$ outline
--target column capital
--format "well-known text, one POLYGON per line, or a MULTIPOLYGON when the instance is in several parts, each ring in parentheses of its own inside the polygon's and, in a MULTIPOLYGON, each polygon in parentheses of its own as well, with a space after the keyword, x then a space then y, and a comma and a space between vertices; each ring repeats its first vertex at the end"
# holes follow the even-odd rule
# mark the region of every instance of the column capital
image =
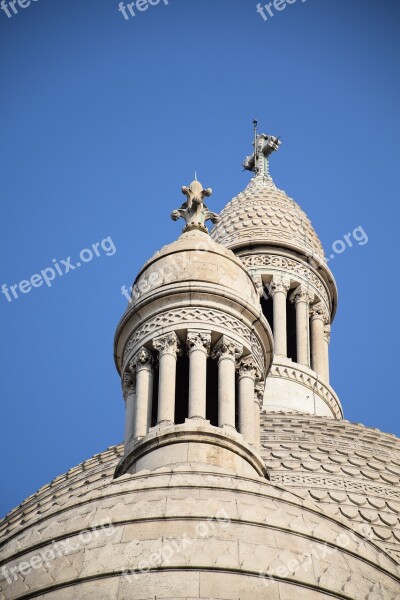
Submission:
POLYGON ((265 388, 265 384, 264 381, 259 381, 255 386, 255 394, 254 399, 255 401, 260 407, 261 408, 263 404, 265 388))
POLYGON ((133 373, 125 373, 122 378, 122 388, 124 400, 126 401, 127 397, 131 394, 136 392, 136 379, 133 373))
POLYGON ((146 348, 142 347, 136 354, 132 360, 129 364, 129 370, 134 373, 140 370, 146 369, 152 371, 153 361, 153 357, 150 351, 146 348))
POLYGON ((329 344, 330 343, 331 331, 331 326, 329 323, 325 325, 324 330, 324 337, 325 341, 329 344))
POLYGON ((310 302, 310 297, 309 292, 306 286, 302 285, 299 285, 290 296, 290 301, 294 304, 298 305, 296 304, 303 302, 309 304, 310 302))
POLYGON ((290 278, 285 275, 275 275, 271 281, 268 285, 269 292, 272 297, 277 293, 280 292, 287 294, 290 288, 290 278))
POLYGON ((257 364, 252 355, 249 355, 239 360, 238 364, 239 378, 247 377, 252 379, 255 381, 260 378, 261 375, 257 364))
POLYGON ((243 346, 239 344, 235 341, 227 336, 223 335, 214 347, 212 353, 212 357, 220 362, 222 360, 226 359, 230 359, 235 363, 241 356, 243 352, 243 346))
POLYGON ((320 301, 310 307, 310 315, 311 321, 319 319, 326 325, 329 324, 329 318, 327 312, 325 308, 320 301))
POLYGON ((182 348, 180 342, 175 332, 170 332, 170 333, 163 335, 153 339, 153 345, 154 349, 158 352, 160 357, 166 354, 173 355, 175 358, 182 353, 182 348))
POLYGON ((252 274, 250 270, 250 274, 255 285, 258 293, 260 297, 262 297, 264 293, 264 288, 262 280, 261 275, 257 275, 253 273, 252 274))
POLYGON ((190 355, 191 351, 199 350, 204 351, 207 356, 209 355, 211 344, 211 331, 197 330, 188 330, 187 335, 187 347, 190 355))

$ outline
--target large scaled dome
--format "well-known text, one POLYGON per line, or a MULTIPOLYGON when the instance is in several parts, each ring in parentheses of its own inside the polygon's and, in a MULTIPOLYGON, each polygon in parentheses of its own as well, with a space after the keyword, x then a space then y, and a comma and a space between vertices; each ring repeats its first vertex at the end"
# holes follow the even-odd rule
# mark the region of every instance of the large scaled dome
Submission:
MULTIPOLYGON (((129 600, 217 599, 222 600, 321 600, 331 598, 346 600, 396 600, 399 596, 398 570, 394 561, 385 551, 383 544, 364 536, 361 522, 344 520, 328 511, 329 497, 319 500, 317 481, 311 493, 315 502, 300 497, 280 484, 257 478, 243 478, 209 467, 200 469, 189 464, 172 469, 163 468, 113 479, 114 469, 123 452, 123 446, 117 446, 81 464, 43 488, 11 513, 0 525, 2 573, 0 583, 2 600, 129 600), (12 567, 32 563, 33 556, 47 558, 47 563, 20 574, 10 587, 4 575, 12 579, 12 567)), ((376 431, 348 425, 342 431, 334 421, 306 415, 294 417, 263 415, 264 455, 272 471, 281 469, 282 452, 286 452, 284 470, 288 470, 302 448, 312 450, 304 465, 311 463, 327 468, 326 477, 331 477, 329 467, 337 465, 346 449, 349 465, 358 459, 361 450, 381 459, 376 452, 377 440, 384 448, 389 437, 376 431), (279 443, 270 448, 273 432, 278 429, 279 443), (328 423, 335 428, 338 436, 331 438, 328 423), (318 440, 314 441, 315 431, 320 429, 318 440), (363 440, 357 443, 357 429, 363 440), (348 439, 350 428, 355 435, 348 439), (354 446, 352 457, 349 442, 354 446)), ((361 500, 362 481, 347 473, 343 463, 346 485, 360 486, 355 498, 367 519, 370 512, 361 500)), ((396 504, 393 497, 399 487, 393 486, 390 499, 380 492, 370 501, 376 505, 385 500, 394 508, 396 504)), ((334 490, 330 501, 333 509, 342 490, 334 490)), ((343 501, 344 516, 351 509, 343 501)), ((388 511, 383 508, 380 513, 384 519, 388 511)))
POLYGON ((295 250, 308 257, 312 256, 324 261, 324 252, 320 241, 308 217, 296 202, 276 187, 270 177, 258 176, 252 179, 244 191, 227 204, 221 213, 221 220, 214 228, 211 233, 213 239, 231 249, 237 249, 244 246, 249 247, 259 244, 266 244, 282 246, 295 250))

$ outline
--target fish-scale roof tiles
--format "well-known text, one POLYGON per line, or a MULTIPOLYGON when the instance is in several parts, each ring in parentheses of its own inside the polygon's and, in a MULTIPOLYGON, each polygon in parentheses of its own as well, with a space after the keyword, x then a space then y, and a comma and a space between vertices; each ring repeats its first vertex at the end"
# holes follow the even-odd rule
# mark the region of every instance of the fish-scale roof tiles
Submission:
POLYGON ((231 249, 258 244, 271 244, 287 247, 298 251, 307 256, 317 255, 321 260, 325 260, 323 247, 310 221, 305 213, 296 202, 275 186, 271 180, 260 177, 254 177, 250 182, 246 189, 230 201, 222 211, 220 215, 220 222, 213 228, 211 235, 214 240, 231 249))
POLYGON ((370 525, 372 537, 400 562, 400 439, 385 433, 343 420, 338 421, 324 417, 283 413, 262 413, 262 451, 272 482, 282 485, 316 502, 333 516, 348 520, 355 526, 362 523, 370 525))

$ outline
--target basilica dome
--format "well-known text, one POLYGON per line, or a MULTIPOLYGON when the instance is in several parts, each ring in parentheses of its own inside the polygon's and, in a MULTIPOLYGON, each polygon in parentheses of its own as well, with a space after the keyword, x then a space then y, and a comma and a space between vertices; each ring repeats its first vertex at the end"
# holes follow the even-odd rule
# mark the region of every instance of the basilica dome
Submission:
POLYGON ((379 482, 365 481, 371 493, 361 492, 362 476, 355 477, 348 471, 363 451, 366 477, 371 469, 367 463, 381 461, 383 474, 389 476, 399 441, 377 431, 318 417, 280 414, 263 416, 263 455, 273 476, 271 481, 261 477, 238 477, 220 468, 185 465, 171 469, 165 468, 114 478, 115 467, 123 454, 123 446, 115 446, 70 470, 29 498, 0 524, 1 545, 1 599, 8 600, 39 598, 43 600, 128 600, 171 600, 186 599, 255 600, 274 599, 321 600, 331 598, 362 600, 398 599, 399 573, 394 554, 395 537, 385 543, 382 532, 391 515, 397 519, 391 530, 398 533, 398 517, 394 495, 399 485, 380 483, 381 492, 376 493, 379 482), (317 484, 325 472, 326 481, 341 475, 343 485, 317 484), (365 518, 350 518, 351 509, 361 513, 365 518), (382 522, 376 522, 372 511, 381 516, 382 522), (308 463, 320 465, 311 471, 308 463))

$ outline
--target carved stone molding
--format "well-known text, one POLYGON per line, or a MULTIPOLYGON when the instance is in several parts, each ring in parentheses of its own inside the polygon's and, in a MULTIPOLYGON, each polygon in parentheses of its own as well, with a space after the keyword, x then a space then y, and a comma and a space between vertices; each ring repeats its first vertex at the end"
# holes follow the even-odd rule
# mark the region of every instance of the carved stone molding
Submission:
POLYGON ((214 331, 219 329, 223 329, 229 331, 235 331, 242 339, 256 360, 261 372, 265 375, 265 366, 263 350, 259 341, 254 333, 248 327, 235 317, 215 309, 186 307, 168 310, 157 315, 140 324, 136 330, 130 336, 125 347, 123 355, 123 362, 125 366, 130 357, 133 350, 134 351, 140 343, 151 337, 152 334, 157 332, 166 327, 179 325, 181 329, 184 328, 184 322, 200 324, 205 324, 207 328, 214 331))
POLYGON ((290 296, 290 301, 294 304, 298 305, 297 304, 301 302, 309 303, 310 301, 310 297, 309 290, 307 287, 303 285, 299 285, 290 296))
POLYGON ((299 283, 306 282, 313 286, 316 294, 326 305, 327 309, 330 310, 330 303, 327 291, 322 281, 314 272, 310 267, 297 260, 278 255, 268 254, 253 254, 249 255, 240 256, 241 260, 247 269, 252 272, 256 269, 258 270, 264 268, 273 274, 276 269, 282 270, 292 276, 292 279, 300 279, 299 283))
POLYGON ((154 349, 158 352, 160 357, 165 354, 172 354, 175 358, 182 353, 182 348, 176 333, 172 332, 154 339, 153 344, 154 349))
POLYGON ((196 350, 203 350, 207 355, 210 353, 211 339, 211 331, 205 331, 189 330, 187 333, 187 345, 189 352, 196 350))
POLYGON ((257 402, 260 407, 261 408, 262 408, 263 404, 265 389, 265 383, 260 381, 255 385, 255 402, 257 402))
POLYGON ((150 351, 147 348, 143 347, 135 354, 135 356, 129 364, 129 369, 132 373, 136 373, 140 370, 145 369, 152 370, 153 364, 153 357, 150 351))
POLYGON ((400 500, 400 493, 398 489, 388 486, 387 487, 375 485, 360 481, 353 481, 348 478, 336 477, 320 475, 309 475, 305 473, 299 472, 291 474, 272 472, 270 476, 272 482, 291 487, 321 488, 328 492, 329 489, 340 490, 344 490, 350 493, 395 500, 400 500))
POLYGON ((212 358, 216 359, 219 361, 226 359, 230 359, 236 362, 241 356, 243 352, 243 346, 239 345, 236 341, 226 336, 224 334, 214 347, 212 353, 212 358))
POLYGON ((329 344, 330 343, 331 333, 331 326, 330 324, 326 324, 324 328, 324 337, 325 341, 329 344))
POLYGON ((290 288, 290 278, 284 275, 280 275, 276 276, 274 275, 273 279, 268 285, 268 289, 272 297, 275 293, 282 292, 286 294, 290 288))
POLYGON ((343 411, 339 400, 332 390, 319 380, 313 375, 304 372, 294 367, 290 366, 279 365, 273 364, 269 377, 273 377, 286 379, 300 383, 314 391, 326 403, 333 413, 336 419, 343 419, 343 411))
POLYGON ((243 377, 247 377, 252 378, 255 382, 255 380, 260 379, 260 373, 256 362, 252 356, 248 354, 248 356, 242 358, 238 363, 239 379, 243 377))
POLYGON ((256 287, 258 295, 261 297, 263 296, 264 292, 264 287, 262 281, 262 279, 260 275, 251 275, 252 277, 252 279, 256 287))
POLYGON ((329 322, 329 316, 326 311, 325 308, 322 304, 323 303, 319 303, 312 305, 310 308, 310 317, 312 322, 312 320, 316 320, 318 319, 323 321, 324 325, 327 325, 329 322))
POLYGON ((134 394, 136 391, 136 380, 134 374, 129 373, 125 373, 122 378, 122 388, 123 394, 125 401, 129 395, 134 394))

